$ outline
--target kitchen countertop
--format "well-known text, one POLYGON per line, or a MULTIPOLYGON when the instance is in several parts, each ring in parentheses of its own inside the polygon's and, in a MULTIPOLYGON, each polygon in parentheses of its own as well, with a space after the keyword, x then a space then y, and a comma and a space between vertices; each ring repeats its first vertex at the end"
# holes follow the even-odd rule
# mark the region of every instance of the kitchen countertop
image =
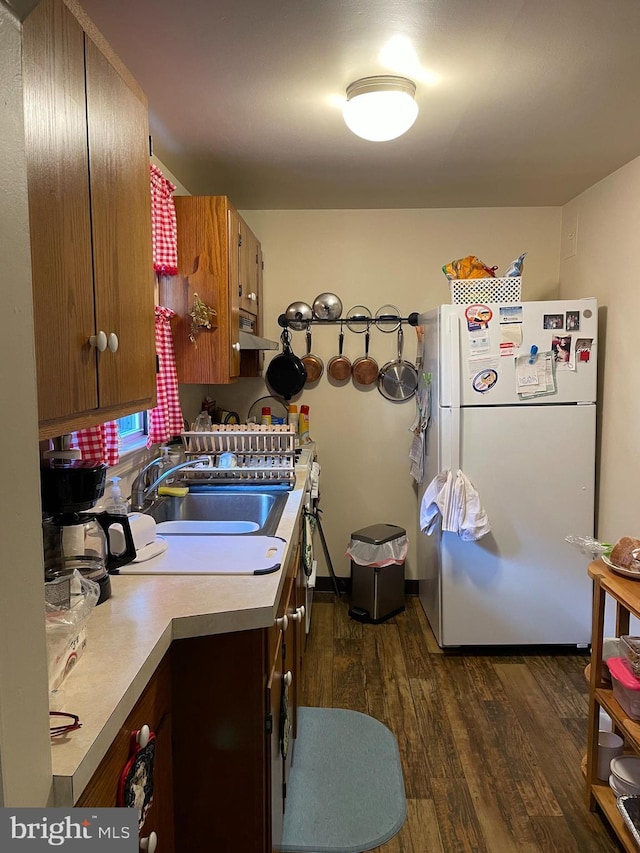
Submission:
POLYGON ((300 517, 312 454, 304 452, 296 469, 296 483, 289 495, 275 535, 287 540, 281 569, 270 574, 256 576, 244 575, 147 575, 143 576, 117 575, 111 577, 112 597, 93 610, 87 625, 87 645, 77 664, 62 684, 63 704, 60 710, 79 715, 83 727, 52 741, 52 767, 54 782, 55 806, 71 806, 79 797, 173 640, 229 632, 265 628, 273 625, 291 554, 291 541, 300 517))

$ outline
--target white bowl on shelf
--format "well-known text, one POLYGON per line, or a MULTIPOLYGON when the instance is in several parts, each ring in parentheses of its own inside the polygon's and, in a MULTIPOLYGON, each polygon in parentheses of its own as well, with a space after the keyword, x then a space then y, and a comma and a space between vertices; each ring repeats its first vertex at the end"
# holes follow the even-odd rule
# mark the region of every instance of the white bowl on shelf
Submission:
POLYGON ((617 797, 623 796, 624 794, 619 788, 616 782, 616 779, 612 773, 609 777, 609 785, 612 790, 617 797))
POLYGON ((615 783, 615 787, 620 791, 620 795, 640 795, 640 756, 623 755, 612 759, 610 765, 611 775, 615 783))
POLYGON ((640 796, 640 788, 634 786, 623 782, 612 773, 609 778, 609 785, 617 796, 640 796))

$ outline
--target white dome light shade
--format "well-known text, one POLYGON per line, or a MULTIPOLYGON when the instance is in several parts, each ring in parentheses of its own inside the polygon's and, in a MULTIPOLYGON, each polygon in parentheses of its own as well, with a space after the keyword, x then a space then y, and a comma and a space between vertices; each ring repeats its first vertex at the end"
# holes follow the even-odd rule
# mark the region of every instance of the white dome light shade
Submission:
POLYGON ((377 76, 359 79, 347 87, 347 100, 342 110, 345 122, 351 131, 362 138, 371 141, 387 141, 398 137, 405 133, 414 123, 418 114, 418 106, 414 99, 416 88, 415 84, 407 78, 391 76, 377 76))

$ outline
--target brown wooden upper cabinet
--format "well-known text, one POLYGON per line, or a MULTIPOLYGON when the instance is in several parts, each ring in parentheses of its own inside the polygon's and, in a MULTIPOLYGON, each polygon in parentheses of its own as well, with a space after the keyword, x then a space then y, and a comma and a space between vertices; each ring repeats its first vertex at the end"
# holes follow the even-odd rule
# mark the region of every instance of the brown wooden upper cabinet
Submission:
POLYGON ((23 65, 25 100, 25 129, 29 201, 40 438, 47 438, 145 409, 155 404, 155 348, 147 105, 145 96, 79 6, 70 0, 42 0, 23 23, 23 65))
POLYGON ((257 356, 255 352, 244 354, 241 361, 240 328, 260 335, 261 319, 262 256, 259 242, 226 196, 175 196, 178 237, 178 277, 161 282, 160 300, 179 314, 173 325, 178 378, 181 383, 204 384, 228 384, 242 375, 258 375, 259 363, 257 358, 247 363, 244 355, 257 356), (217 313, 210 315, 211 328, 197 327, 192 341, 192 313, 197 296, 198 300, 217 313))

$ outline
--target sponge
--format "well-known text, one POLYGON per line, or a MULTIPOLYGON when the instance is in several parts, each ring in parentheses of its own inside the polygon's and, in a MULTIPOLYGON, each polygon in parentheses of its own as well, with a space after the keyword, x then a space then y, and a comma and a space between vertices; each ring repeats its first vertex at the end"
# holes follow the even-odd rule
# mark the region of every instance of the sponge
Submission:
POLYGON ((182 497, 186 496, 189 492, 188 486, 168 485, 163 485, 158 488, 158 494, 178 497, 182 497))

